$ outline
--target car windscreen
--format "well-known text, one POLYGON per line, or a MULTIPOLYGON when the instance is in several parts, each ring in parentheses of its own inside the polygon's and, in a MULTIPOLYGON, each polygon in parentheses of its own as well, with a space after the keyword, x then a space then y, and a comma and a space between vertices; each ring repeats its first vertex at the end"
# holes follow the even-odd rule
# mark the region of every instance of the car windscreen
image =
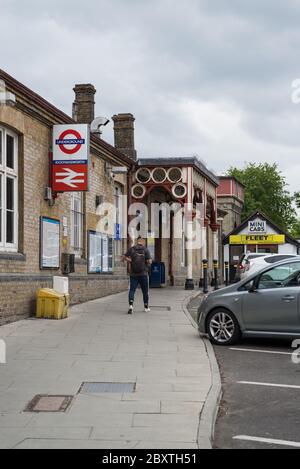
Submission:
POLYGON ((271 256, 264 259, 264 261, 270 264, 272 264, 280 261, 283 260, 295 257, 296 256, 290 255, 273 255, 275 256, 271 256))
POLYGON ((263 257, 263 255, 259 254, 251 254, 249 255, 248 256, 248 260, 251 259, 260 258, 258 257, 263 257))

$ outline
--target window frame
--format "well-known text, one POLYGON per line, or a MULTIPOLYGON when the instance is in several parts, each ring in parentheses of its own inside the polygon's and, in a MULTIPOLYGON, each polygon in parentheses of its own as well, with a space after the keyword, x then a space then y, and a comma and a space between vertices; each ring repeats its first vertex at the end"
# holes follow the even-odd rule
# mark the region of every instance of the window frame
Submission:
POLYGON ((87 235, 88 233, 88 254, 87 258, 88 264, 88 274, 95 275, 100 275, 98 274, 107 275, 113 275, 115 266, 114 259, 114 237, 102 232, 98 232, 94 230, 88 230, 87 235), (98 270, 91 270, 91 242, 92 236, 97 236, 100 241, 101 249, 101 253, 97 253, 101 260, 101 265, 98 266, 98 270), (107 256, 104 256, 105 252, 104 253, 104 248, 105 242, 107 247, 107 256), (106 268, 104 270, 104 258, 107 257, 105 261, 106 268))
MULTIPOLYGON (((259 288, 259 284, 262 276, 275 269, 276 268, 287 266, 291 264, 295 264, 299 263, 300 265, 300 260, 296 259, 294 261, 290 261, 284 264, 270 266, 266 271, 258 273, 257 274, 254 278, 250 279, 245 279, 245 282, 239 287, 238 291, 243 291, 248 292, 250 288, 246 288, 247 285, 251 283, 255 291, 266 291, 271 289, 273 288, 267 289, 269 288, 259 288)), ((282 285, 281 287, 273 287, 277 289, 280 288, 291 288, 291 286, 287 285, 287 286, 282 285)), ((292 286, 292 287, 299 288, 300 288, 300 283, 299 286, 292 286)))
POLYGON ((78 258, 82 257, 83 253, 83 229, 84 221, 83 198, 83 192, 71 192, 70 201, 71 210, 70 223, 71 234, 70 239, 70 245, 72 252, 76 255, 74 256, 78 258), (75 203, 76 201, 80 203, 80 210, 75 209, 75 203), (76 213, 78 217, 78 222, 76 226, 75 222, 75 217, 76 213), (75 246, 75 240, 78 235, 78 246, 75 246), (77 230, 77 233, 75 233, 75 226, 77 230))
POLYGON ((300 267, 300 261, 298 260, 297 260, 293 262, 288 262, 284 264, 276 265, 272 267, 266 271, 261 273, 257 279, 256 284, 256 288, 258 291, 262 291, 280 288, 284 289, 293 287, 298 288, 300 289, 300 284, 298 285, 285 285, 284 282, 286 280, 294 273, 292 271, 285 279, 281 279, 275 280, 277 279, 271 280, 275 283, 276 282, 281 283, 281 285, 277 287, 274 284, 274 287, 266 288, 260 288, 260 282, 263 276, 277 269, 291 268, 290 266, 295 264, 299 264, 300 267))
POLYGON ((114 196, 115 218, 115 225, 114 229, 115 231, 113 239, 113 258, 116 259, 121 258, 123 251, 123 240, 121 235, 121 239, 116 239, 116 225, 118 224, 120 228, 120 232, 122 235, 123 227, 123 189, 120 183, 114 183, 114 196))
POLYGON ((2 181, 1 188, 1 210, 0 214, 1 218, 0 229, 1 229, 0 246, 0 252, 18 252, 18 209, 19 211, 18 202, 18 159, 18 135, 11 130, 3 126, 0 126, 1 140, 2 158, 0 161, 0 173, 2 181), (13 138, 14 145, 13 152, 13 164, 14 168, 7 167, 7 136, 13 138), (7 179, 13 179, 13 209, 8 211, 7 207, 7 179), (13 243, 7 242, 7 212, 10 211, 13 213, 13 243))

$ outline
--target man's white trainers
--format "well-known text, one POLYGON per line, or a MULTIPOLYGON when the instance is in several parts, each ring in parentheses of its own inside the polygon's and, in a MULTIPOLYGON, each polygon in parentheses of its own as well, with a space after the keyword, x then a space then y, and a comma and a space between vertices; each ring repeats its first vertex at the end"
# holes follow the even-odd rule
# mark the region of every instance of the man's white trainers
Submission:
POLYGON ((150 312, 150 308, 149 307, 145 307, 144 310, 144 312, 150 312))
POLYGON ((133 314, 133 307, 134 306, 130 305, 128 310, 128 314, 133 314))

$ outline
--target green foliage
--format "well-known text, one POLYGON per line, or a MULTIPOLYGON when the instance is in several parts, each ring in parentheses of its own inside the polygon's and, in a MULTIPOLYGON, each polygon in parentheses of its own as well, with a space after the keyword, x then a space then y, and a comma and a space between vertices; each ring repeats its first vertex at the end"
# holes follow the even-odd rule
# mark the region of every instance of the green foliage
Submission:
MULTIPOLYGON (((257 209, 263 212, 276 224, 284 230, 288 231, 292 231, 294 226, 299 223, 296 211, 293 206, 294 198, 287 189, 287 184, 285 178, 278 169, 277 164, 259 163, 247 163, 243 169, 232 167, 228 170, 227 174, 236 178, 245 185, 245 200, 244 209, 241 218, 245 219, 257 209)), ((299 205, 300 203, 300 192, 299 194, 299 205)))
POLYGON ((298 209, 299 207, 300 209, 300 190, 298 193, 297 191, 294 195, 294 199, 298 209))
POLYGON ((296 239, 300 239, 300 219, 298 219, 293 225, 292 229, 291 230, 291 235, 296 239))

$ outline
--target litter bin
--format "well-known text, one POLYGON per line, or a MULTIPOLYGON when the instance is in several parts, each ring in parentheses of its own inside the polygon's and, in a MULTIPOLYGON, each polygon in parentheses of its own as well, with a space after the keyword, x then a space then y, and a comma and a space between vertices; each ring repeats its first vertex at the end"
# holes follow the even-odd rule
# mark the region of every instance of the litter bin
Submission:
POLYGON ((37 291, 37 301, 36 316, 37 318, 58 319, 62 319, 68 317, 69 303, 69 295, 65 294, 58 293, 52 289, 48 289, 44 288, 37 291))
POLYGON ((164 263, 160 262, 154 262, 151 264, 150 283, 150 287, 153 288, 158 288, 165 284, 165 267, 164 263))

